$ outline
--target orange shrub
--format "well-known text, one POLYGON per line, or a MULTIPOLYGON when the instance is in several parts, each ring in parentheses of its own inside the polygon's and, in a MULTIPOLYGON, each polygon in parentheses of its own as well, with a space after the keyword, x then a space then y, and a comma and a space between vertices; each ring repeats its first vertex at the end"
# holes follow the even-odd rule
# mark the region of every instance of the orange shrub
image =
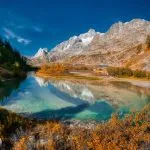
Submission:
POLYGON ((62 64, 58 63, 57 64, 43 65, 38 72, 40 73, 49 74, 58 74, 67 73, 67 68, 64 68, 66 67, 62 64))
MULTIPOLYGON (((148 149, 150 145, 150 125, 149 121, 150 105, 148 105, 144 110, 138 113, 133 113, 127 116, 123 119, 119 119, 117 115, 113 115, 111 119, 107 122, 99 124, 93 129, 89 129, 81 127, 75 126, 72 128, 62 125, 59 123, 52 122, 48 122, 45 124, 39 125, 31 131, 32 135, 33 136, 38 133, 38 137, 39 139, 32 144, 31 143, 31 148, 34 149, 58 150, 67 150, 65 149, 74 150, 84 150, 82 149, 91 150, 113 150, 113 149, 117 150, 128 149, 126 150, 141 149, 148 149), (43 144, 39 144, 39 140, 43 140, 41 139, 46 139, 46 142, 43 144), (38 143, 38 147, 37 145, 36 143, 38 143)), ((26 139, 22 138, 18 141, 20 147, 26 147, 30 142, 27 134, 26 139)), ((18 145, 17 143, 14 145, 14 149, 18 145)))

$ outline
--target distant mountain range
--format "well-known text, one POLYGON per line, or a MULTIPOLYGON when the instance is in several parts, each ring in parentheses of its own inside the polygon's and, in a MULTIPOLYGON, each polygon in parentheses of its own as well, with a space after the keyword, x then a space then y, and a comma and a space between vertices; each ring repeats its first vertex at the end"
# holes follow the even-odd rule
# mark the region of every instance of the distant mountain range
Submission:
POLYGON ((121 23, 123 22, 116 23, 111 26, 109 30, 105 33, 96 32, 94 29, 91 29, 86 33, 71 37, 70 39, 59 44, 48 52, 48 48, 40 48, 36 54, 31 59, 32 64, 40 65, 44 63, 53 62, 57 62, 75 64, 96 65, 105 64, 111 66, 127 66, 133 69, 137 69, 146 70, 150 71, 150 22, 142 19, 134 19, 129 22, 121 23))

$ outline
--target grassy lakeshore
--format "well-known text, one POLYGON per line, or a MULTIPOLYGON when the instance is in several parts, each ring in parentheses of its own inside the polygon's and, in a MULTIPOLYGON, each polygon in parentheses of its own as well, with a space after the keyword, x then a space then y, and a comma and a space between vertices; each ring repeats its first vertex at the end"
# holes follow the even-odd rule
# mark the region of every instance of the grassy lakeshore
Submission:
POLYGON ((37 71, 36 74, 37 76, 47 79, 53 78, 56 79, 69 79, 67 80, 72 79, 78 79, 93 80, 102 80, 102 78, 98 76, 90 76, 78 75, 70 73, 65 74, 61 73, 63 74, 50 74, 42 73, 37 71))
POLYGON ((63 73, 65 72, 58 73, 44 72, 40 70, 39 69, 36 73, 37 76, 43 78, 47 80, 50 79, 58 79, 56 80, 62 79, 73 80, 78 82, 78 80, 83 80, 91 82, 94 81, 107 82, 112 81, 116 81, 129 82, 134 85, 136 86, 148 88, 150 87, 150 80, 147 78, 128 77, 116 77, 107 75, 105 76, 93 74, 93 72, 91 71, 86 71, 86 72, 85 74, 83 70, 82 72, 79 70, 75 72, 71 72, 63 73))
POLYGON ((150 81, 150 73, 145 71, 136 70, 134 71, 128 68, 114 67, 109 67, 106 69, 95 69, 91 67, 84 65, 80 65, 76 66, 63 64, 57 63, 52 63, 41 66, 37 71, 36 74, 37 76, 42 77, 46 79, 51 78, 68 78, 66 79, 74 78, 78 79, 97 80, 122 80, 129 81, 133 80, 140 81, 150 81))
POLYGON ((37 69, 36 75, 43 78, 48 79, 52 78, 59 79, 74 79, 72 78, 79 79, 95 80, 100 80, 102 79, 98 76, 91 75, 87 75, 79 73, 77 74, 72 72, 73 69, 77 69, 77 72, 82 71, 80 70, 84 67, 82 66, 79 68, 74 68, 71 66, 60 64, 48 64, 50 65, 46 65, 42 66, 38 71, 37 69))

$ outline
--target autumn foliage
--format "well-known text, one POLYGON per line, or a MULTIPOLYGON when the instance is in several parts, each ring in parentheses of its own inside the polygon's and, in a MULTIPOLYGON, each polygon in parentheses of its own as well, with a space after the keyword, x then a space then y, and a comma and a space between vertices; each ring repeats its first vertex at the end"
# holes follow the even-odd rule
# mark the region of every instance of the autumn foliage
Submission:
POLYGON ((85 65, 72 65, 68 64, 56 63, 49 63, 51 64, 46 64, 40 67, 41 68, 37 71, 37 75, 42 75, 46 76, 45 75, 49 76, 53 75, 51 76, 63 75, 67 75, 71 73, 71 72, 78 71, 85 71, 83 72, 88 71, 92 71, 92 69, 89 65, 89 67, 85 65))
POLYGON ((38 73, 46 74, 51 75, 57 75, 67 73, 67 69, 63 64, 59 63, 55 64, 43 65, 38 71, 38 73))
POLYGON ((133 112, 133 113, 127 116, 123 119, 119 119, 117 115, 113 115, 111 119, 108 122, 99 124, 93 129, 82 128, 77 126, 71 127, 63 125, 57 122, 49 122, 42 124, 36 126, 30 133, 30 135, 23 136, 14 144, 13 149, 16 150, 24 150, 28 149, 47 150, 121 150, 125 149, 129 150, 144 149, 148 149, 150 145, 150 124, 149 120, 150 106, 147 106, 142 112, 138 113, 133 112))
POLYGON ((148 72, 140 70, 132 70, 128 68, 120 67, 108 67, 107 70, 108 74, 112 76, 119 77, 130 77, 141 78, 145 78, 150 79, 150 72, 148 72))

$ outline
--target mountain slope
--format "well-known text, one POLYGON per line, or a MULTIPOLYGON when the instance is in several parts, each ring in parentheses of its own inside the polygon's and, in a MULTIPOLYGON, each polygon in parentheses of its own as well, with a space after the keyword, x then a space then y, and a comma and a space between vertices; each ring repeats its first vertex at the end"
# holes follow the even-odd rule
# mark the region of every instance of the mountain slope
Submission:
POLYGON ((48 51, 48 49, 46 48, 42 48, 44 49, 40 48, 37 53, 33 56, 33 60, 34 58, 45 57, 47 55, 48 51))
POLYGON ((4 43, 4 41, 0 39, 0 80, 4 80, 9 78, 20 77, 24 77, 25 75, 25 73, 29 67, 26 63, 26 62, 25 58, 21 56, 19 52, 12 48, 12 47, 9 42, 5 41, 4 43))
POLYGON ((47 63, 49 61, 48 56, 48 49, 46 48, 40 48, 34 56, 30 58, 28 58, 28 64, 35 66, 40 66, 42 62, 43 65, 43 63, 47 63))
POLYGON ((83 53, 88 47, 90 43, 91 43, 95 36, 101 36, 102 34, 98 32, 95 32, 95 30, 91 29, 86 33, 78 35, 80 36, 75 36, 71 37, 68 41, 65 41, 56 46, 55 48, 50 51, 48 55, 49 59, 49 61, 54 61, 62 59, 66 59, 67 58, 75 55, 79 55, 83 53))
POLYGON ((146 47, 146 43, 148 38, 150 34, 150 22, 145 20, 139 19, 134 19, 129 22, 124 23, 120 22, 113 25, 110 28, 106 33, 103 33, 95 32, 95 30, 91 29, 86 33, 78 36, 75 36, 64 42, 58 45, 47 54, 47 62, 58 62, 75 64, 98 65, 102 64, 106 64, 112 66, 123 66, 127 65, 132 68, 134 69, 138 69, 139 63, 140 65, 139 69, 148 70, 150 70, 150 55, 149 48, 146 47), (129 63, 134 57, 135 61, 136 59, 135 64, 131 63, 133 65, 128 65, 129 63))

